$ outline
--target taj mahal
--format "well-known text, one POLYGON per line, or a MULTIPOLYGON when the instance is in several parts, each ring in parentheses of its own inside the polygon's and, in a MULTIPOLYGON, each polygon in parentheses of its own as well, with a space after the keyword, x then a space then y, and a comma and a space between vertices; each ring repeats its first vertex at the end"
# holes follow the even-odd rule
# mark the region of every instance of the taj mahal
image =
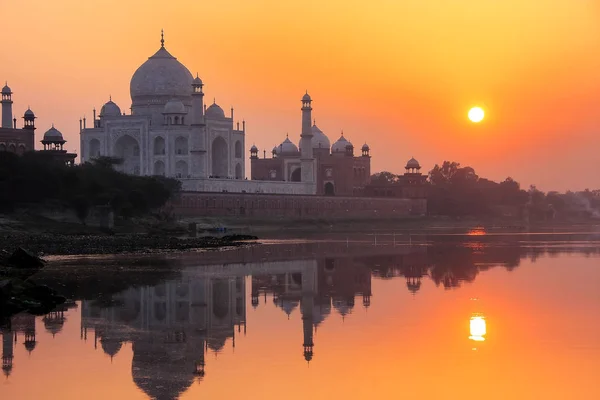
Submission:
POLYGON ((307 93, 302 99, 303 115, 301 142, 302 155, 299 163, 302 167, 302 177, 296 182, 247 180, 245 168, 246 148, 245 138, 246 134, 245 121, 235 123, 233 107, 228 115, 215 101, 207 107, 204 97, 204 83, 197 74, 195 78, 186 67, 167 51, 162 32, 160 49, 135 71, 130 81, 131 113, 126 115, 112 99, 102 106, 98 115, 94 109, 93 126, 87 126, 86 119, 80 119, 80 153, 82 163, 101 156, 117 157, 124 161, 118 167, 124 172, 137 175, 162 175, 181 179, 183 190, 193 191, 307 194, 316 194, 315 161, 312 153, 311 100, 307 93))

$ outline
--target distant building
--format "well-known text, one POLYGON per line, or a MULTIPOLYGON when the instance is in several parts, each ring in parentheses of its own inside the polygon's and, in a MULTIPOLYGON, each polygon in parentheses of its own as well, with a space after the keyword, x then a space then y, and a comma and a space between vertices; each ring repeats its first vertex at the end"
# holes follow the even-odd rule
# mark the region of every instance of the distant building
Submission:
MULTIPOLYGON (((370 147, 365 143, 362 147, 360 156, 354 156, 354 145, 344 137, 343 131, 338 140, 332 146, 328 137, 316 125, 314 121, 311 130, 312 136, 310 144, 316 164, 316 195, 358 196, 363 194, 364 188, 370 177, 370 147)), ((267 152, 263 152, 263 158, 259 158, 259 150, 255 145, 250 149, 251 159, 251 176, 253 180, 280 181, 301 181, 301 150, 287 137, 282 143, 272 149, 270 158, 265 157, 267 152)))
POLYGON ((66 143, 61 132, 59 131, 53 126, 45 133, 41 142, 43 147, 42 153, 52 157, 55 160, 70 166, 74 165, 77 154, 71 153, 64 149, 64 144, 66 143))
POLYGON ((12 105, 13 105, 11 88, 6 84, 1 91, 2 119, 0 129, 0 152, 6 151, 18 154, 22 154, 28 151, 34 151, 35 114, 28 108, 23 115, 24 123, 22 128, 17 128, 17 120, 13 115, 12 105))
MULTIPOLYGON (((405 167, 406 172, 398 177, 398 182, 392 183, 381 182, 373 181, 366 185, 364 192, 365 196, 372 197, 391 197, 411 199, 425 199, 427 196, 427 175, 423 175, 420 171, 421 167, 417 159, 411 158, 407 163, 405 167)), ((423 210, 419 210, 418 214, 422 214, 423 210)))

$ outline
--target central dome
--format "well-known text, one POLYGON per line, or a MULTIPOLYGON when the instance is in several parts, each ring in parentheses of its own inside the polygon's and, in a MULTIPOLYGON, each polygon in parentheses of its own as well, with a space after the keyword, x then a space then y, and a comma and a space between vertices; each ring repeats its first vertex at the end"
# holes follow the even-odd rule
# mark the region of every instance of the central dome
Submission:
POLYGON ((161 48, 137 69, 132 78, 130 84, 130 92, 132 101, 132 105, 146 105, 150 103, 157 103, 164 104, 170 99, 174 97, 182 99, 186 98, 191 98, 193 77, 189 70, 166 50, 162 45, 161 48))

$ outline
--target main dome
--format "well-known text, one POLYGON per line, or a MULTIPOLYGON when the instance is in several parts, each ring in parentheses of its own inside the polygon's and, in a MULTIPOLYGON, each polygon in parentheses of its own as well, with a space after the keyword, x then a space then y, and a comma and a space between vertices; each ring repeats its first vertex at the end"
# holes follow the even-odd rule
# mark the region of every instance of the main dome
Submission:
POLYGON ((163 45, 159 50, 138 68, 133 75, 130 84, 130 93, 133 105, 146 105, 149 103, 160 103, 164 104, 170 99, 174 97, 180 98, 190 98, 192 93, 192 87, 193 77, 189 70, 166 50, 163 45))

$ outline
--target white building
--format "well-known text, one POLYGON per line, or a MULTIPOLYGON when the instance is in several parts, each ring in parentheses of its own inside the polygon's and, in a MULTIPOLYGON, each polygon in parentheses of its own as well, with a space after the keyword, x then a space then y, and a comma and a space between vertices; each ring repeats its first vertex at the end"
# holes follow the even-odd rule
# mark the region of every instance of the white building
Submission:
POLYGON ((306 120, 310 129, 310 97, 303 98, 303 136, 308 147, 302 158, 303 171, 302 182, 262 182, 245 180, 245 122, 234 124, 233 107, 228 117, 215 101, 207 108, 204 104, 203 82, 197 75, 195 79, 188 69, 167 51, 161 35, 161 46, 158 51, 139 67, 133 75, 130 85, 131 103, 131 114, 126 115, 111 99, 102 107, 98 117, 94 109, 93 127, 88 128, 85 119, 80 120, 81 142, 80 154, 82 163, 100 156, 120 157, 124 162, 119 167, 124 172, 137 175, 162 175, 181 179, 183 190, 221 192, 248 192, 306 194, 315 194, 314 160, 310 146, 311 132, 305 128, 306 120))

